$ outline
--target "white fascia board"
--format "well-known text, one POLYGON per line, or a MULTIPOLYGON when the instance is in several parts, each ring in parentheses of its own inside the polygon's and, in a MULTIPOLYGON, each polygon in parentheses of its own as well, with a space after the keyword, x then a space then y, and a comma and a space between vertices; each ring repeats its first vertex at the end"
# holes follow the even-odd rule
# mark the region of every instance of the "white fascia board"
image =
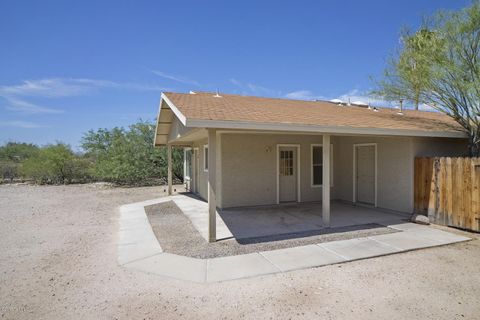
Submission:
POLYGON ((311 132, 336 134, 363 135, 401 136, 426 137, 462 138, 467 138, 466 134, 462 132, 428 131, 401 129, 364 128, 333 126, 327 126, 300 124, 278 123, 256 123, 241 121, 230 121, 200 120, 196 120, 188 120, 185 126, 190 127, 216 128, 219 129, 234 129, 257 130, 275 130, 289 132, 311 132))
POLYGON ((165 101, 168 105, 175 115, 185 127, 186 125, 186 118, 180 111, 170 100, 163 92, 161 95, 161 99, 165 101))

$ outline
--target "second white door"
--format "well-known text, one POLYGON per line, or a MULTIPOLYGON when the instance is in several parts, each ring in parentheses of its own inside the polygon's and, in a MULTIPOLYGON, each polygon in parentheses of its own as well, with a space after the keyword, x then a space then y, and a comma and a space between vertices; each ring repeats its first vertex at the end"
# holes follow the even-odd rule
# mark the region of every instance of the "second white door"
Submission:
POLYGON ((278 156, 279 166, 278 165, 279 173, 278 171, 279 179, 279 202, 292 202, 297 201, 297 165, 296 160, 297 156, 296 153, 297 151, 295 147, 280 147, 278 156))
POLYGON ((363 146, 355 146, 356 172, 356 202, 362 203, 370 205, 375 205, 376 181, 376 166, 375 145, 367 145, 363 146))

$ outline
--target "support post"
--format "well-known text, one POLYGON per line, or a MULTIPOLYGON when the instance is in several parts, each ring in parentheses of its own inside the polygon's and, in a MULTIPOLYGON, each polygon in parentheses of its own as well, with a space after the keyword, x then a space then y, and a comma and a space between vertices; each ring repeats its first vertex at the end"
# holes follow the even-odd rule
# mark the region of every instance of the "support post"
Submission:
POLYGON ((324 134, 323 137, 322 149, 323 159, 323 171, 322 194, 322 221, 324 227, 330 227, 330 167, 331 169, 330 160, 330 154, 331 150, 330 145, 330 135, 324 134))
POLYGON ((168 144, 167 149, 167 161, 168 165, 167 174, 168 192, 168 195, 172 195, 172 145, 168 144))
POLYGON ((216 180, 216 152, 217 148, 216 141, 216 129, 208 129, 208 208, 209 208, 208 212, 209 216, 208 233, 209 242, 215 242, 216 240, 216 180))

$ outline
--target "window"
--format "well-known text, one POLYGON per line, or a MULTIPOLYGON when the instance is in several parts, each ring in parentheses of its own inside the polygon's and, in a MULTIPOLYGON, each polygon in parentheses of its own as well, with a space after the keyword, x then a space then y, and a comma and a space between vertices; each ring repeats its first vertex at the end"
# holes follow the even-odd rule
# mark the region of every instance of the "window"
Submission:
MULTIPOLYGON (((322 145, 311 145, 311 183, 312 187, 323 186, 323 149, 322 145)), ((331 144, 330 149, 330 185, 333 186, 333 147, 331 144)))
POLYGON ((292 176, 294 173, 293 162, 293 151, 291 150, 281 150, 280 153, 280 173, 279 171, 280 176, 292 176))
POLYGON ((204 171, 207 172, 208 172, 208 145, 204 145, 204 171))
POLYGON ((184 151, 184 176, 185 180, 190 180, 192 176, 192 149, 190 148, 185 148, 184 151))

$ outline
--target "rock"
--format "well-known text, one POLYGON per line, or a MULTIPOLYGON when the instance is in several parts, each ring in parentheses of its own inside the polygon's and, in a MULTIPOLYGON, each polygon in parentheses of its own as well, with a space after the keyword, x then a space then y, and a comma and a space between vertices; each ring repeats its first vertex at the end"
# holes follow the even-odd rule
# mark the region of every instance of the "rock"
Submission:
POLYGON ((430 223, 429 219, 428 217, 424 215, 414 214, 411 219, 411 223, 412 222, 425 225, 429 225, 430 223))

